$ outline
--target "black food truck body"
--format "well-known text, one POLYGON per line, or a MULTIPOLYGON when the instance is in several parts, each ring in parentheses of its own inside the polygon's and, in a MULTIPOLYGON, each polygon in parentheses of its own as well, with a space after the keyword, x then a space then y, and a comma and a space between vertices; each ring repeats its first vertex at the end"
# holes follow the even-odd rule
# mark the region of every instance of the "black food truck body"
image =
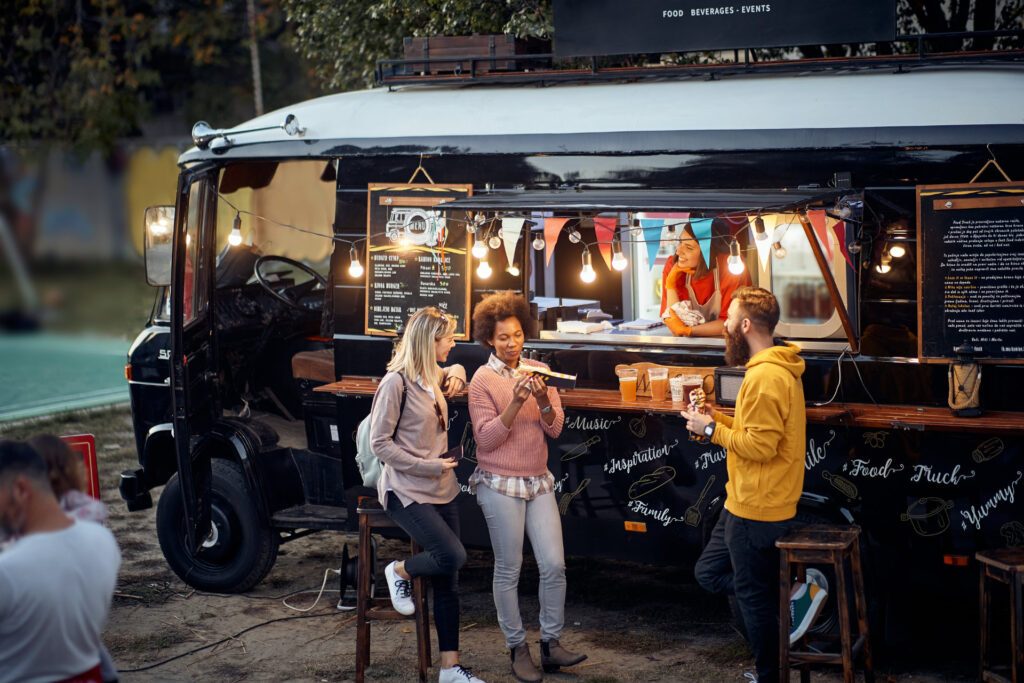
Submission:
MULTIPOLYGON (((642 239, 622 241, 631 265, 621 273, 606 267, 593 246, 597 282, 580 282, 581 255, 599 214, 619 216, 622 230, 659 213, 712 217, 789 215, 788 261, 773 254, 766 272, 745 229, 739 231, 755 283, 773 289, 784 307, 779 332, 804 347, 808 437, 801 519, 861 524, 874 575, 945 588, 945 595, 974 596, 974 551, 1024 543, 1024 400, 1024 368, 1009 361, 984 365, 981 418, 954 418, 947 406, 947 366, 918 359, 917 186, 968 182, 993 154, 1009 177, 1024 178, 1024 66, 1012 63, 784 76, 738 75, 718 80, 677 80, 500 87, 412 86, 327 96, 263 116, 226 132, 197 126, 199 146, 182 154, 173 232, 147 252, 148 277, 161 286, 153 315, 130 351, 131 396, 140 467, 122 474, 121 493, 131 510, 152 506, 151 489, 165 484, 156 518, 162 548, 173 569, 191 586, 227 592, 249 589, 271 570, 280 543, 319 529, 353 528, 355 497, 364 492, 354 461, 356 426, 369 410, 374 377, 383 376, 394 338, 368 334, 367 277, 350 276, 351 259, 375 269, 366 245, 369 186, 471 185, 446 215, 453 232, 483 216, 478 238, 503 215, 535 217, 516 244, 517 277, 499 266, 487 281, 476 275, 476 258, 464 273, 470 307, 490 290, 519 289, 536 304, 541 333, 527 342, 527 353, 578 377, 577 388, 563 393, 567 419, 561 438, 549 444, 549 465, 557 483, 567 553, 686 565, 696 558, 722 507, 726 475, 724 450, 689 438, 675 404, 619 401, 614 365, 640 362, 708 368, 724 365, 722 340, 617 331, 587 335, 559 332, 557 320, 583 316, 588 302, 619 321, 649 317, 669 245, 649 254, 642 239), (291 168, 316 163, 309 178, 330 205, 326 224, 300 224, 274 214, 276 238, 256 248, 224 246, 241 192, 268 192, 291 168), (287 235, 322 241, 327 274, 303 283, 297 272, 310 266, 288 259, 287 235), (583 242, 558 239, 551 262, 531 246, 547 216, 572 217, 583 242), (819 209, 847 227, 830 252, 810 243, 799 214, 819 209), (313 390, 339 379, 345 385, 333 393, 313 390), (153 273, 169 260, 170 277, 153 273)), ((488 546, 486 526, 465 484, 475 465, 465 398, 454 400, 449 434, 468 448, 460 468, 466 545, 488 546)), ((472 375, 488 353, 467 338, 450 355, 472 375)), ((491 251, 492 264, 504 263, 504 249, 491 251)), ((893 593, 881 583, 874 597, 893 593)))

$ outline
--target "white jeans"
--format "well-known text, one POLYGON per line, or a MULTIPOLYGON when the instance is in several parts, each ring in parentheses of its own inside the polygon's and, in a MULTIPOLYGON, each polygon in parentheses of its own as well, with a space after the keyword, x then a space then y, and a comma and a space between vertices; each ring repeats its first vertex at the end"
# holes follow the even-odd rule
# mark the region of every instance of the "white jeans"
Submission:
POLYGON ((499 625, 506 639, 506 645, 512 649, 523 643, 526 635, 519 609, 518 586, 523 557, 524 529, 530 540, 539 570, 539 618, 542 640, 560 639, 564 624, 564 607, 566 591, 565 565, 561 523, 554 493, 543 494, 529 501, 501 494, 481 484, 476 488, 477 500, 482 509, 487 524, 495 558, 493 580, 493 592, 499 625))

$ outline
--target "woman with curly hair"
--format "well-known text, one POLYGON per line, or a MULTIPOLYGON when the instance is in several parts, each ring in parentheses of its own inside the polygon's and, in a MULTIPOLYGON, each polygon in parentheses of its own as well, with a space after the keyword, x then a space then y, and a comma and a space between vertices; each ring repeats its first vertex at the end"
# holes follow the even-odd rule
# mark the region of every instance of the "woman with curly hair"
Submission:
POLYGON ((580 663, 587 655, 571 653, 558 643, 563 629, 566 587, 564 555, 560 518, 554 494, 554 477, 547 468, 547 437, 557 438, 563 429, 564 414, 557 391, 546 386, 542 378, 529 372, 530 367, 547 367, 542 364, 520 358, 526 337, 534 328, 526 300, 512 292, 498 292, 487 297, 473 310, 474 339, 493 352, 487 363, 476 371, 469 385, 469 408, 475 437, 478 466, 469 482, 485 517, 495 557, 493 591, 499 622, 511 654, 512 673, 520 681, 539 681, 542 677, 529 651, 518 602, 518 583, 521 569, 524 534, 528 535, 538 564, 540 583, 541 664, 546 672, 580 663))

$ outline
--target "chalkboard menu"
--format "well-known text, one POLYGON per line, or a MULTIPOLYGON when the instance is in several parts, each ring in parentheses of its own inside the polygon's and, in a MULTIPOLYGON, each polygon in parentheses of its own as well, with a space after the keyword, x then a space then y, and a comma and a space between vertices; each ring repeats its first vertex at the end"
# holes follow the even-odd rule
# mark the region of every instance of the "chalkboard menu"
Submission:
POLYGON ((1024 359, 1024 183, 982 183, 965 185, 918 186, 918 255, 919 355, 922 359, 955 357, 958 349, 966 348, 978 358, 1007 359, 1024 359))
POLYGON ((464 212, 450 212, 446 216, 435 210, 438 205, 472 195, 472 185, 404 184, 371 183, 368 188, 367 231, 367 271, 366 334, 392 336, 416 309, 434 305, 457 319, 456 339, 468 339, 467 313, 469 309, 470 263, 464 212))

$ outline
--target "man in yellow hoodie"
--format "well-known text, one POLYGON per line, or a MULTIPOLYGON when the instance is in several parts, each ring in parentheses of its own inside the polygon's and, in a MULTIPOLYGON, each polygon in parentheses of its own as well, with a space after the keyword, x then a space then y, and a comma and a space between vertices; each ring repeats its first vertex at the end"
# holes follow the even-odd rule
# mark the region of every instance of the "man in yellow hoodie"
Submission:
POLYGON ((725 321, 726 361, 728 365, 746 365, 747 370, 737 399, 733 418, 715 410, 711 415, 682 411, 688 429, 727 449, 727 469, 726 498, 721 516, 694 570, 699 584, 711 592, 734 594, 755 657, 758 683, 772 683, 779 679, 778 632, 779 555, 774 542, 789 531, 803 487, 806 437, 805 401, 801 380, 805 365, 796 346, 784 342, 776 345, 773 335, 780 313, 776 298, 763 288, 745 287, 736 290, 725 321))

